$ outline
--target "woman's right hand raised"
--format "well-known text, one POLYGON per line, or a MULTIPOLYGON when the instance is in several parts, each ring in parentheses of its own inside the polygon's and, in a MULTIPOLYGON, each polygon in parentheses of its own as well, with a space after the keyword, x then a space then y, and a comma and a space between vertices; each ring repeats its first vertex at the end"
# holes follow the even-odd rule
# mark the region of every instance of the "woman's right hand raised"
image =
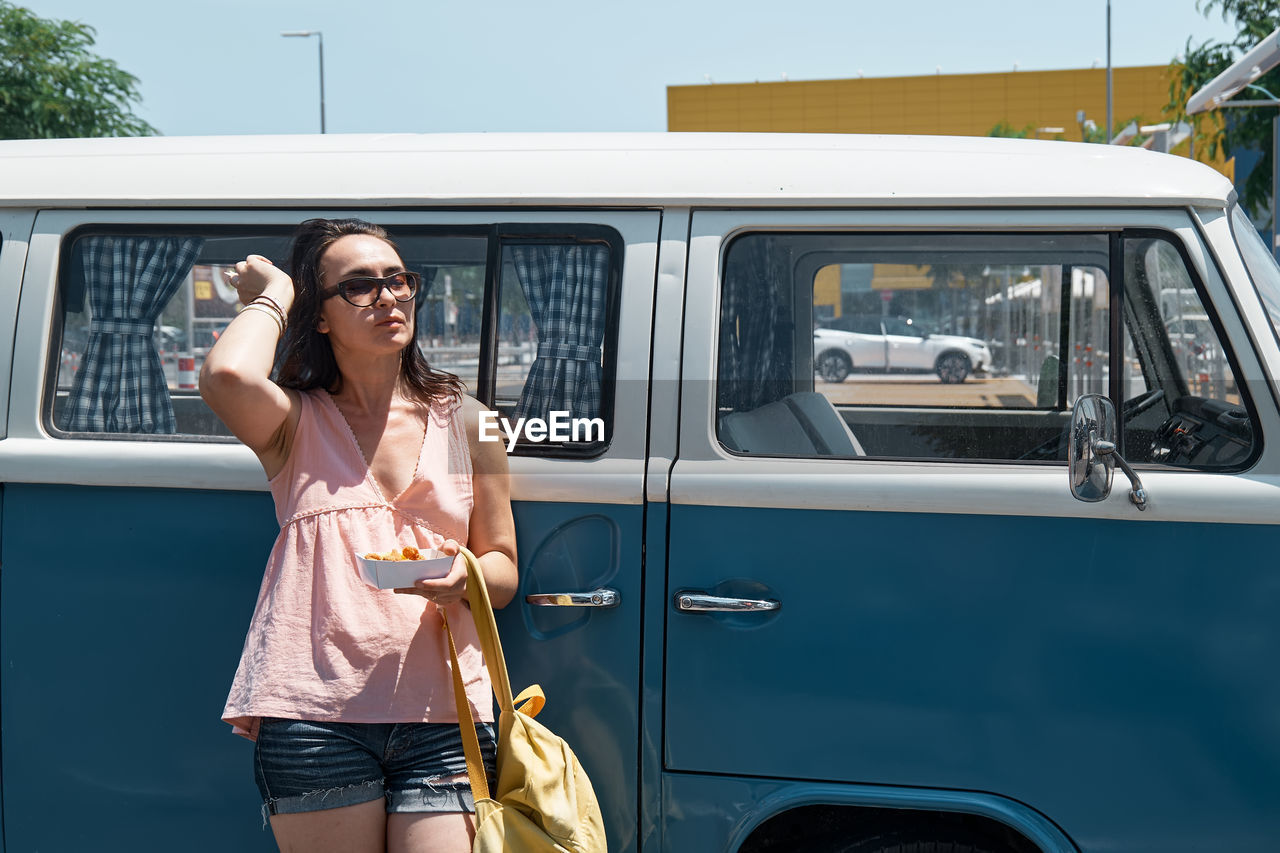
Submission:
POLYGON ((289 276, 277 267, 266 257, 259 255, 249 255, 246 259, 235 264, 233 269, 224 270, 223 274, 227 283, 236 289, 241 303, 247 305, 251 300, 260 295, 270 286, 274 284, 273 291, 284 288, 292 295, 293 283, 289 276))
POLYGON ((224 272, 225 281, 236 290, 240 301, 245 307, 223 330, 206 356, 200 375, 200 391, 204 400, 236 437, 257 454, 269 479, 279 471, 287 457, 300 412, 300 398, 277 385, 271 377, 280 338, 295 296, 294 284, 289 276, 261 255, 251 255, 224 272), (263 302, 250 305, 258 297, 264 297, 263 302))

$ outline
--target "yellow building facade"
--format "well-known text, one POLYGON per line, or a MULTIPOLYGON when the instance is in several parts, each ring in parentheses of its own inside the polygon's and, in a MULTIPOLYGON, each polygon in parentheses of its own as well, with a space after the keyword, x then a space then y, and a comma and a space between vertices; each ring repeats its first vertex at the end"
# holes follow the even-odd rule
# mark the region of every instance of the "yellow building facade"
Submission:
MULTIPOLYGON (((1062 128, 1062 133, 1042 132, 1029 135, 1049 139, 1082 140, 1082 128, 1076 117, 1080 110, 1101 129, 1106 123, 1106 69, 1073 69, 979 74, 939 74, 926 76, 675 86, 667 88, 668 130, 673 131, 740 131, 920 134, 987 136, 1001 122, 1019 131, 1028 128, 1062 128)), ((1113 68, 1113 117, 1118 125, 1136 117, 1140 124, 1163 122, 1163 107, 1169 102, 1170 66, 1113 68)))
MULTIPOLYGON (((667 87, 668 130, 675 132, 802 132, 988 136, 1000 124, 1034 138, 1082 141, 1086 131, 1078 113, 1101 129, 1106 125, 1106 69, 1073 69, 1067 70, 828 80, 674 86, 667 87)), ((894 308, 938 321, 943 317, 938 298, 939 287, 926 267, 900 264, 876 264, 858 274, 858 282, 839 264, 819 269, 813 283, 815 311, 825 318, 838 317, 850 311, 889 311, 892 296, 894 308)), ((1117 128, 1135 119, 1138 125, 1164 123, 1173 69, 1163 65, 1112 68, 1113 118, 1117 128)), ((1195 154, 1234 181, 1234 160, 1209 160, 1202 149, 1195 154)), ((1189 155, 1189 145, 1184 141, 1170 153, 1189 155)))

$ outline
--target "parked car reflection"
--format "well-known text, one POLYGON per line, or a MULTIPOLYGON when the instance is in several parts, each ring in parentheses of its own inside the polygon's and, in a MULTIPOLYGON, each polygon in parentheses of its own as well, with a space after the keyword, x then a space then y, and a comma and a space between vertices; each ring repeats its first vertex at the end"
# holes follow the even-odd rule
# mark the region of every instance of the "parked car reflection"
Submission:
POLYGON ((987 344, 976 338, 935 333, 907 318, 855 314, 824 321, 814 332, 814 370, 827 382, 843 382, 853 371, 891 371, 934 372, 946 384, 961 383, 971 374, 988 372, 991 365, 991 354, 987 344))

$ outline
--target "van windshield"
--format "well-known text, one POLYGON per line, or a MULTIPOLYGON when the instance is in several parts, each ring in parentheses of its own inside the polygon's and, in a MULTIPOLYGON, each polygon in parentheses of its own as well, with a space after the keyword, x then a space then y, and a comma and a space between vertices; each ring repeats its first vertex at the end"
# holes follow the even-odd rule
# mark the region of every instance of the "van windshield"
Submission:
POLYGON ((1280 338, 1280 267, 1246 214, 1237 205, 1232 208, 1232 226, 1238 246, 1256 289, 1276 333, 1280 338))

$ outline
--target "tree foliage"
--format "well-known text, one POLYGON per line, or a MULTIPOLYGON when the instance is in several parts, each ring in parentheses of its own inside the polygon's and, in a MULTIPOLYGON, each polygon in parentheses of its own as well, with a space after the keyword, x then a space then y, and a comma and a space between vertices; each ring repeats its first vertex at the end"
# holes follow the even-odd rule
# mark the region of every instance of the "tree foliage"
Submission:
MULTIPOLYGON (((1270 193, 1272 174, 1272 122, 1278 108, 1231 108, 1221 111, 1222 115, 1203 113, 1187 118, 1185 111, 1189 98, 1280 25, 1280 4, 1273 0, 1198 0, 1195 7, 1207 17, 1215 11, 1237 28, 1237 35, 1229 42, 1206 41, 1196 46, 1189 37, 1182 59, 1175 60, 1166 114, 1174 120, 1190 121, 1195 149, 1215 157, 1231 148, 1259 148, 1263 158, 1250 173, 1241 192, 1241 200, 1247 209, 1258 213, 1266 208, 1270 193)), ((1253 84, 1280 97, 1280 70, 1272 70, 1253 84)), ((1247 89, 1236 98, 1251 100, 1268 99, 1267 95, 1256 89, 1247 89)))
POLYGON ((1000 121, 988 133, 988 137, 1013 138, 1034 138, 1036 134, 1036 128, 1034 124, 1029 124, 1020 129, 1014 127, 1006 121, 1000 121))
MULTIPOLYGON (((1080 130, 1084 142, 1106 144, 1130 123, 1144 124, 1140 116, 1117 122, 1110 135, 1090 120, 1080 130)), ((988 133, 988 137, 1019 138, 1041 138, 1040 133, 1048 129, 1038 129, 1035 124, 1028 124, 1021 128, 1016 128, 1006 121, 1000 121, 988 133)), ((1053 134, 1052 139, 1059 141, 1068 139, 1067 130, 1053 134)), ((1141 140, 1136 137, 1127 144, 1136 146, 1141 140)))
POLYGON ((39 18, 26 8, 0 0, 0 138, 45 138, 152 135, 158 131, 131 111, 140 98, 137 78, 119 68, 115 62, 93 53, 95 29, 83 23, 39 18))

